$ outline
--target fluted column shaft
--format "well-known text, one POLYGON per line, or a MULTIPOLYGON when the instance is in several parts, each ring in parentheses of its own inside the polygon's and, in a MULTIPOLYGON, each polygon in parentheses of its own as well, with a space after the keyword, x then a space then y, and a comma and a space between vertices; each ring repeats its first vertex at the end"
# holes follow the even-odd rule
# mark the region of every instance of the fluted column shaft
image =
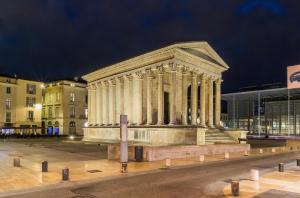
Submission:
POLYGON ((220 123, 221 109, 221 79, 217 79, 215 82, 216 87, 215 100, 215 125, 216 127, 220 127, 220 123))
POLYGON ((116 124, 116 112, 115 108, 116 104, 115 91, 115 85, 116 87, 114 80, 110 80, 109 83, 109 97, 108 101, 109 105, 109 124, 114 125, 116 124))
POLYGON ((119 124, 120 122, 120 115, 124 114, 124 86, 123 79, 117 78, 116 83, 116 123, 119 124))
POLYGON ((203 74, 201 78, 201 82, 200 87, 201 85, 200 94, 200 113, 201 111, 200 122, 201 126, 206 127, 206 116, 205 118, 206 112, 206 100, 205 102, 206 96, 206 76, 204 75, 203 74))
POLYGON ((170 86, 171 84, 170 89, 170 119, 169 124, 173 125, 176 124, 176 71, 177 70, 173 69, 171 71, 171 79, 170 86))
POLYGON ((109 107, 108 98, 108 86, 107 82, 103 82, 102 85, 102 106, 103 112, 102 110, 103 116, 103 123, 104 125, 108 125, 109 121, 109 116, 108 105, 109 107))
POLYGON ((164 123, 164 92, 163 75, 163 71, 159 71, 158 74, 158 88, 157 92, 158 96, 158 123, 156 124, 160 125, 163 125, 164 123))
POLYGON ((88 121, 89 125, 90 125, 94 124, 92 122, 92 112, 91 114, 92 110, 92 101, 91 103, 92 99, 91 101, 92 93, 92 89, 90 85, 88 88, 88 121))
POLYGON ((102 99, 101 92, 102 86, 101 88, 101 83, 99 83, 97 84, 96 97, 96 106, 95 110, 96 110, 97 119, 96 123, 97 125, 101 125, 102 123, 102 99))
POLYGON ((188 75, 185 71, 182 75, 182 123, 183 125, 187 125, 188 124, 187 119, 188 112, 187 105, 187 96, 188 98, 187 91, 187 75, 188 75))
POLYGON ((192 118, 192 124, 195 125, 197 124, 197 113, 198 105, 197 101, 198 91, 197 87, 198 87, 197 79, 197 75, 196 74, 192 74, 192 78, 191 93, 191 105, 192 103, 191 108, 192 108, 191 110, 192 116, 191 114, 192 118))
POLYGON ((91 114, 91 118, 90 120, 92 125, 95 125, 96 123, 96 108, 95 110, 96 104, 96 87, 93 85, 91 89, 91 110, 90 108, 91 114))
POLYGON ((210 77, 208 81, 209 85, 209 91, 208 89, 209 98, 208 105, 209 103, 208 108, 209 108, 208 111, 208 123, 209 127, 214 127, 213 122, 213 98, 214 100, 213 95, 213 79, 211 78, 210 77))
POLYGON ((136 74, 134 75, 133 88, 133 106, 134 118, 133 123, 138 125, 142 124, 142 80, 143 80, 141 75, 140 74, 136 74))
POLYGON ((132 81, 131 77, 127 76, 125 76, 124 79, 124 114, 127 115, 129 124, 132 124, 132 113, 131 115, 132 109, 132 89, 132 81))
POLYGON ((152 113, 153 115, 152 102, 152 84, 153 76, 150 74, 148 74, 147 79, 147 124, 149 125, 153 124, 152 113))

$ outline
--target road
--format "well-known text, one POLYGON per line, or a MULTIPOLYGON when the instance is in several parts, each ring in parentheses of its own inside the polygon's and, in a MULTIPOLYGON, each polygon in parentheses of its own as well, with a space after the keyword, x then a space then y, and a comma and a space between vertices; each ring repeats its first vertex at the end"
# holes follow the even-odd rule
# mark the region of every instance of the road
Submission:
POLYGON ((300 152, 293 152, 291 153, 284 153, 270 156, 258 157, 251 157, 240 160, 225 161, 216 163, 182 168, 172 168, 168 170, 158 170, 158 171, 145 174, 130 176, 125 176, 104 181, 81 185, 76 184, 76 185, 64 187, 58 187, 55 189, 44 189, 40 191, 10 196, 10 198, 38 198, 53 197, 58 198, 62 197, 75 198, 81 198, 110 197, 115 198, 122 197, 127 198, 170 197, 186 198, 191 197, 222 197, 222 188, 232 179, 245 178, 251 168, 257 168, 261 170, 266 170, 277 166, 278 163, 283 162, 289 162, 294 160, 299 156, 300 152))

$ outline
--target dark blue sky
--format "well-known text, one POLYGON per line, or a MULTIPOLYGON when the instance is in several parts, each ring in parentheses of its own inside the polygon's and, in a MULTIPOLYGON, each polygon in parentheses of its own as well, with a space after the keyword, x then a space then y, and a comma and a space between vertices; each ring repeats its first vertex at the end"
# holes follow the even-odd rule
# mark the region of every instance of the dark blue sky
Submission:
POLYGON ((224 74, 223 92, 237 91, 239 87, 267 83, 281 82, 285 83, 286 65, 300 64, 300 0, 294 0, 141 0, 48 0, 0 0, 0 73, 11 74, 15 73, 19 76, 45 81, 53 79, 79 76, 101 67, 180 41, 208 41, 229 65, 231 69, 224 74))

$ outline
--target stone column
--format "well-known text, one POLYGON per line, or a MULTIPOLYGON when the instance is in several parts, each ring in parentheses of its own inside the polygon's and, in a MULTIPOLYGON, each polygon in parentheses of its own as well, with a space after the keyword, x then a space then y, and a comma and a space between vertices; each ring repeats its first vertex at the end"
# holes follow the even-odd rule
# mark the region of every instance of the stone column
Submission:
POLYGON ((101 88, 101 83, 97 83, 96 98, 96 108, 97 120, 96 124, 99 125, 103 124, 102 123, 102 100, 101 96, 102 98, 101 92, 102 86, 101 88))
POLYGON ((115 110, 116 104, 115 89, 116 87, 115 80, 110 80, 109 83, 109 97, 108 101, 109 105, 109 124, 114 125, 116 124, 116 108, 115 110))
POLYGON ((91 92, 91 110, 90 108, 91 114, 91 123, 94 127, 96 124, 96 86, 94 85, 92 85, 91 92))
POLYGON ((188 112, 186 111, 188 111, 187 106, 187 96, 188 98, 187 91, 187 78, 188 74, 185 69, 184 71, 183 69, 182 78, 182 123, 183 125, 187 125, 188 124, 187 119, 188 112))
POLYGON ((196 125, 197 123, 197 116, 198 104, 197 100, 198 96, 198 88, 197 90, 198 86, 197 75, 196 73, 193 73, 192 76, 191 94, 191 111, 192 115, 191 113, 192 119, 192 125, 196 125))
POLYGON ((213 128, 214 127, 213 122, 213 98, 214 100, 213 95, 213 80, 211 76, 208 80, 208 84, 209 82, 208 87, 209 87, 208 94, 209 94, 208 99, 209 97, 208 106, 208 123, 209 127, 213 128))
POLYGON ((201 114, 200 119, 200 123, 202 127, 206 127, 206 116, 205 118, 206 112, 206 100, 205 102, 206 94, 206 82, 207 78, 205 74, 204 73, 201 77, 201 82, 200 87, 201 85, 200 98, 200 110, 201 114))
POLYGON ((216 127, 220 127, 220 123, 221 107, 221 79, 217 79, 215 82, 216 87, 215 100, 215 125, 216 127))
POLYGON ((91 104, 92 104, 91 100, 92 94, 92 88, 90 84, 87 88, 88 90, 88 122, 90 127, 92 124, 92 116, 91 112, 92 108, 91 104))
POLYGON ((164 81, 163 76, 164 74, 163 67, 159 67, 158 70, 158 88, 157 92, 158 96, 158 125, 163 125, 164 123, 164 81))
POLYGON ((170 76, 171 74, 170 83, 170 117, 169 124, 172 125, 176 124, 176 66, 172 64, 171 67, 171 71, 170 76))
POLYGON ((153 124, 152 113, 153 115, 152 99, 152 85, 153 75, 150 69, 147 74, 147 125, 149 125, 153 124))
POLYGON ((132 114, 131 116, 132 108, 132 90, 132 76, 130 75, 126 75, 128 76, 124 76, 124 114, 127 115, 129 124, 132 124, 132 114))
POLYGON ((103 112, 102 110, 103 115, 102 120, 103 118, 103 123, 104 125, 108 125, 109 121, 109 117, 108 104, 109 106, 108 99, 108 84, 105 80, 105 82, 102 82, 102 108, 103 112))
POLYGON ((120 115, 124 114, 124 87, 123 78, 119 77, 120 78, 116 78, 116 123, 119 124, 120 124, 120 115))
POLYGON ((133 108, 132 110, 134 113, 133 119, 133 123, 136 124, 141 125, 142 123, 142 79, 142 73, 138 72, 134 74, 133 89, 133 104, 135 104, 131 107, 133 108))

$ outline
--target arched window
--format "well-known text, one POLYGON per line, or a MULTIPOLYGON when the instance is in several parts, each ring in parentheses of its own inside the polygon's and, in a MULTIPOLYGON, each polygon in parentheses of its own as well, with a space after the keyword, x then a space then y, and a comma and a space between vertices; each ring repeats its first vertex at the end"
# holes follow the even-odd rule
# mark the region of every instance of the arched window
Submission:
POLYGON ((55 123, 55 127, 59 127, 59 122, 57 120, 55 123))
POLYGON ((48 126, 52 126, 52 122, 50 120, 48 123, 48 126))

